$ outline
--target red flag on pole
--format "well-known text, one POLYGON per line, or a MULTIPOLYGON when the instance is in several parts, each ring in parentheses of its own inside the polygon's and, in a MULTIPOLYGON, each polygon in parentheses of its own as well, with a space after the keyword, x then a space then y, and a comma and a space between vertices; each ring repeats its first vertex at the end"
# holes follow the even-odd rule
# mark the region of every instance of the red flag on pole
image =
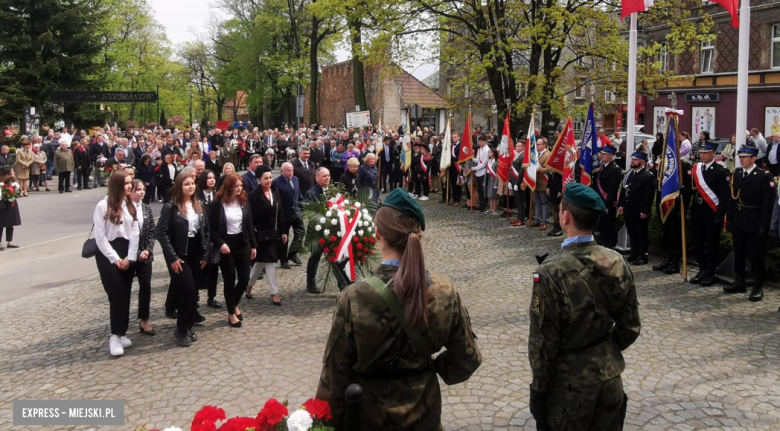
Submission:
POLYGON ((545 165, 558 174, 563 174, 567 152, 568 149, 575 145, 572 120, 570 116, 562 132, 559 136, 551 152, 551 155, 545 165))
POLYGON ((719 4, 728 11, 731 17, 731 24, 733 28, 739 28, 739 18, 738 16, 739 0, 709 0, 715 3, 719 4))
POLYGON ((498 148, 499 158, 497 168, 497 175, 500 180, 505 183, 509 181, 510 172, 514 159, 514 144, 511 138, 511 131, 509 119, 509 114, 506 115, 501 143, 498 148))
POLYGON ((460 150, 457 162, 459 164, 465 163, 468 159, 469 160, 473 158, 473 146, 471 132, 471 114, 468 114, 465 123, 464 132, 461 137, 461 141, 460 150))
POLYGON ((645 12, 654 4, 654 0, 621 0, 621 20, 625 19, 628 16, 633 13, 641 12, 645 12))

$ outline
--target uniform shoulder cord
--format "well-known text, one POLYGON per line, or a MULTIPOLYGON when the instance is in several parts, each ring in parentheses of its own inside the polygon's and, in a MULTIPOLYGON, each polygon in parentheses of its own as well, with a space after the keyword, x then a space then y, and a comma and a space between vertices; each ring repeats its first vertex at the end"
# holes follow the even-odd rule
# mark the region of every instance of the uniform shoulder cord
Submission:
POLYGON ((730 190, 731 196, 733 200, 737 200, 741 203, 741 190, 739 190, 735 197, 733 184, 734 182, 734 177, 736 176, 732 172, 730 186, 730 190))
MULTIPOLYGON (((693 191, 697 191, 698 189, 696 185, 696 181, 692 178, 691 179, 691 186, 693 191)), ((694 174, 693 174, 696 164, 693 164, 691 170, 691 176, 693 177, 694 174)))

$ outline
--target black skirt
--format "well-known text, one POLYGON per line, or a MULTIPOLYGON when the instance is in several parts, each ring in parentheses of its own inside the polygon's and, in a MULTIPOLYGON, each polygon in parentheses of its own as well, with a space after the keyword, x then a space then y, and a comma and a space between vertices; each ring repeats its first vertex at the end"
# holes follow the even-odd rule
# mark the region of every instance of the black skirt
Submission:
POLYGON ((258 242, 257 245, 255 262, 264 263, 274 263, 278 261, 279 250, 286 246, 286 244, 283 245, 281 239, 277 240, 258 242))
POLYGON ((21 225, 21 220, 18 200, 12 203, 5 201, 0 201, 0 228, 12 227, 21 225))

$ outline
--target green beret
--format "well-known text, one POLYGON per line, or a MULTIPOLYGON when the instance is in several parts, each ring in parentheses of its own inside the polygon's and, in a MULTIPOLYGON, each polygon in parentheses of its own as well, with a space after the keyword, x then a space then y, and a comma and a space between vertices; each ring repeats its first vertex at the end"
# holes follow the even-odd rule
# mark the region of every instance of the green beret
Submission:
POLYGON ((579 183, 568 183, 562 197, 577 207, 587 210, 606 213, 607 210, 601 197, 591 188, 579 183))
POLYGON ((419 222, 422 230, 425 231, 425 216, 419 204, 404 190, 400 188, 397 188, 389 193, 383 202, 382 206, 387 206, 400 211, 419 222))

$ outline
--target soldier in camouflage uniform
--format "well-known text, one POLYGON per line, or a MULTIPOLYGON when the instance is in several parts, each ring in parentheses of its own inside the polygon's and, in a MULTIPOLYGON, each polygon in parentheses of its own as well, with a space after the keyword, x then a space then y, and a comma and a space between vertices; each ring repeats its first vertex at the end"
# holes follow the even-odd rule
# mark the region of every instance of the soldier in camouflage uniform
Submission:
POLYGON ((402 189, 396 189, 388 195, 375 218, 377 243, 382 253, 382 263, 375 272, 376 278, 356 282, 345 289, 339 296, 323 360, 323 367, 316 396, 331 403, 333 420, 330 425, 340 429, 344 424, 345 391, 350 384, 357 383, 363 387, 362 416, 362 430, 439 430, 442 400, 437 374, 449 386, 466 381, 481 364, 481 357, 466 309, 451 280, 445 276, 426 271, 420 241, 425 225, 423 212, 417 203, 402 189), (382 295, 376 282, 389 291, 396 306, 395 312, 386 291, 382 295), (443 348, 447 348, 434 359, 430 356, 443 348))
POLYGON ((560 221, 567 238, 562 244, 562 254, 538 266, 533 275, 533 292, 530 307, 529 359, 533 375, 530 406, 539 430, 592 430, 605 431, 622 429, 627 401, 620 376, 625 367, 622 351, 629 347, 639 335, 641 329, 633 273, 621 255, 594 242, 592 233, 600 214, 607 212, 603 201, 592 188, 572 182, 566 189, 560 209, 560 221))

